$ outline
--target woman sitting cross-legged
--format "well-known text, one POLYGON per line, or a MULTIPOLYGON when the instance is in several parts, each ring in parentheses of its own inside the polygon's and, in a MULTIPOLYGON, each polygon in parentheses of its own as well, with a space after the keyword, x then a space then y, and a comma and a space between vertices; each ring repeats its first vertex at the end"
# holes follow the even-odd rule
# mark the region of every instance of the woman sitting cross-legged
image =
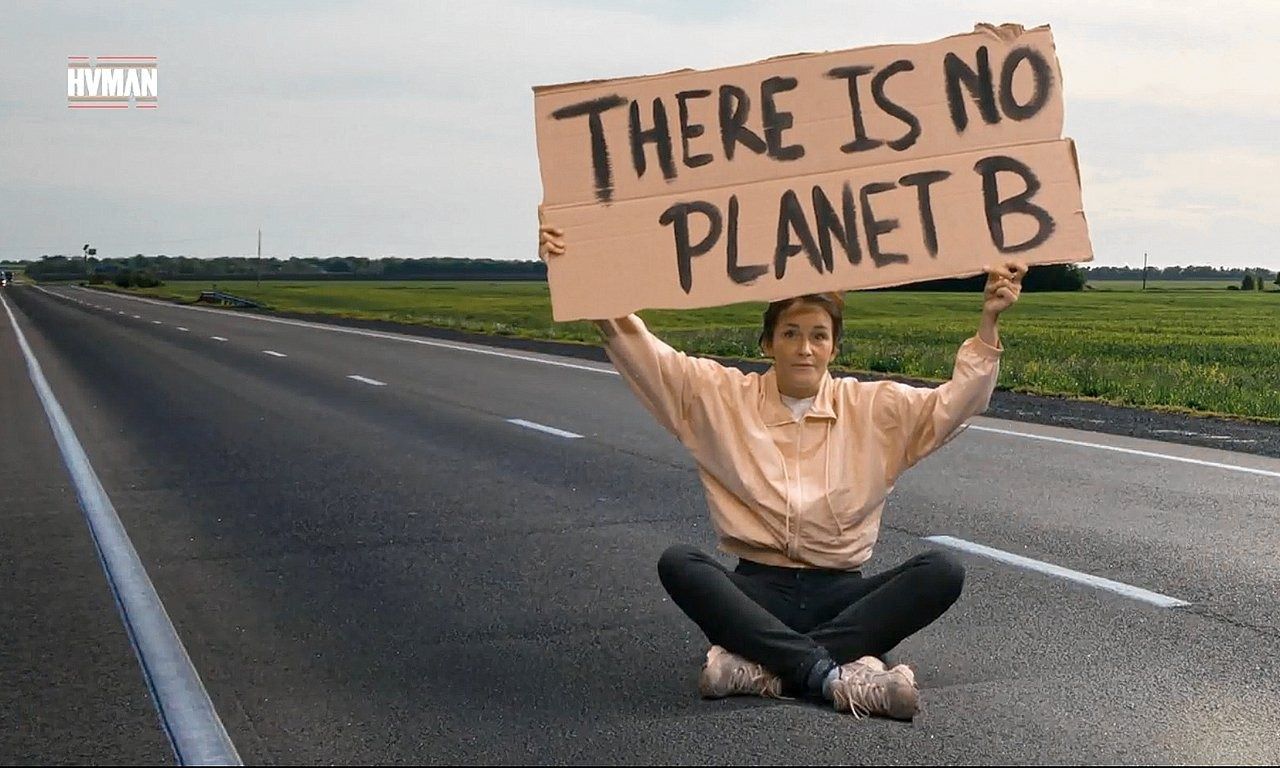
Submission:
MULTIPOLYGON (((739 559, 733 571, 692 546, 677 544, 664 551, 657 566, 663 588, 712 643, 701 673, 700 692, 708 698, 739 694, 826 699, 840 711, 910 720, 917 711, 919 695, 912 670, 902 663, 888 670, 880 658, 903 640, 935 621, 961 596, 965 570, 955 557, 940 551, 927 552, 871 577, 860 572, 876 545, 885 499, 902 473, 954 437, 967 419, 986 410, 996 382, 1001 354, 996 320, 1018 299, 1026 264, 1013 261, 990 268, 978 332, 959 347, 951 379, 936 388, 918 388, 891 381, 863 382, 827 372, 842 337, 843 301, 839 294, 805 295, 768 304, 759 343, 774 365, 764 374, 749 373, 676 351, 652 334, 637 316, 597 321, 610 359, 646 409, 691 452, 697 466, 721 549, 739 559)), ((544 260, 565 253, 564 232, 550 225, 540 229, 540 254, 544 260)))

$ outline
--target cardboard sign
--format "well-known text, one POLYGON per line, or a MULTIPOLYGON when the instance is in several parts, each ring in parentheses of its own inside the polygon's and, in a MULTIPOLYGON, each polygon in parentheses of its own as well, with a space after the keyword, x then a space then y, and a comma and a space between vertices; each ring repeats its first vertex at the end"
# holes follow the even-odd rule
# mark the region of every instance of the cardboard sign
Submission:
POLYGON ((978 25, 975 32, 922 45, 874 47, 831 53, 793 55, 736 67, 535 88, 535 112, 546 221, 565 230, 566 254, 549 258, 548 271, 555 320, 620 317, 641 308, 691 308, 978 274, 984 265, 1018 257, 1031 265, 1085 261, 1092 258, 1073 143, 1060 137, 1063 117, 1062 79, 1049 28, 978 25))

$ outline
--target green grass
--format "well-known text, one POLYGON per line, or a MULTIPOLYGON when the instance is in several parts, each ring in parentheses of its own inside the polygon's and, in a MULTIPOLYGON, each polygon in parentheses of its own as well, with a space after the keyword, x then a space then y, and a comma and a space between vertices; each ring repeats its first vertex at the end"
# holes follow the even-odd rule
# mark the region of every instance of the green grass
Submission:
MULTIPOLYGON (((1220 290, 1112 290, 1065 293, 1027 293, 1002 320, 1001 334, 1006 349, 998 384, 1014 391, 1093 398, 1123 404, 1280 421, 1280 294, 1220 290)), ((508 335, 598 343, 598 332, 588 322, 552 323, 547 285, 537 282, 283 282, 219 281, 218 289, 262 302, 276 310, 389 320, 508 335)), ((933 380, 949 378, 957 345, 976 331, 980 309, 979 294, 883 292, 848 294, 843 348, 835 363, 848 370, 886 372, 933 380)), ((647 311, 640 313, 652 329, 673 345, 688 352, 754 358, 763 304, 752 303, 694 311, 647 311)), ((175 283, 138 293, 190 300, 211 286, 206 283, 175 283)))

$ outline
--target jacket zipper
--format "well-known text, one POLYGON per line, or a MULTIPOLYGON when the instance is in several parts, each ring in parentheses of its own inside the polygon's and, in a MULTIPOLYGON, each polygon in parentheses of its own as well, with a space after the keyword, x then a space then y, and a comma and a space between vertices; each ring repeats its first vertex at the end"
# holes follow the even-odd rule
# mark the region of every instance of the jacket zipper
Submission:
POLYGON ((795 464, 796 486, 798 501, 794 508, 793 517, 795 521, 790 556, 793 560, 799 560, 801 522, 800 513, 803 503, 803 489, 800 462, 800 443, 802 436, 804 419, 802 415, 796 423, 795 450, 795 464))

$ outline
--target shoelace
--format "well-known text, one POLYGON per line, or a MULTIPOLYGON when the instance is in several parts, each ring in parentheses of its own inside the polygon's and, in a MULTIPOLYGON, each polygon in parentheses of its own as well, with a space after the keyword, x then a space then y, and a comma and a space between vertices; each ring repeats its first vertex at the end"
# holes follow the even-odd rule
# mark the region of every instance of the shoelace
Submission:
POLYGON ((868 717, 874 712, 886 712, 888 708, 888 691, 882 684, 865 679, 861 679, 862 675, 846 680, 841 680, 842 684, 834 691, 834 695, 838 700, 842 699, 846 703, 851 714, 857 719, 868 717))
POLYGON ((733 669, 730 675, 730 690, 752 693, 763 692, 767 689, 765 682, 768 675, 761 665, 747 664, 733 669))

